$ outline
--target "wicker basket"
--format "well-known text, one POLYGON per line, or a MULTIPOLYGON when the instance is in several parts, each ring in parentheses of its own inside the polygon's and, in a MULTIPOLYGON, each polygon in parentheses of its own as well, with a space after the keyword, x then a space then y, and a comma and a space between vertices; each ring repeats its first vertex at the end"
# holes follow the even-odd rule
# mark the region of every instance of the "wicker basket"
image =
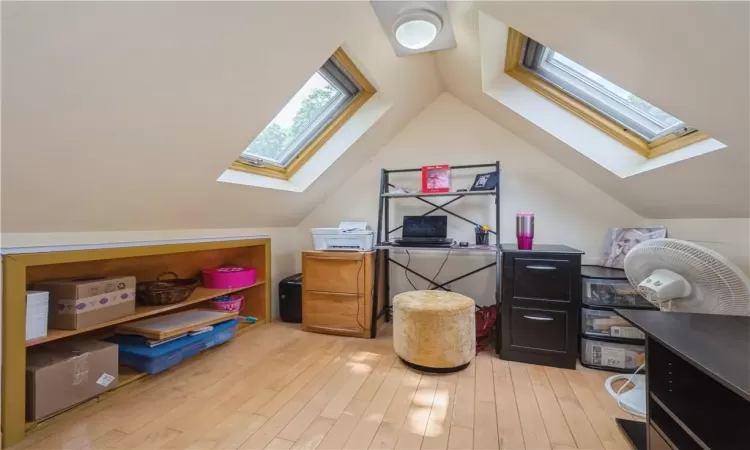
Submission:
POLYGON ((158 276, 156 281, 137 283, 136 294, 136 302, 141 305, 150 306, 157 306, 174 304, 183 301, 188 298, 199 284, 199 281, 195 279, 179 279, 178 275, 173 272, 165 272, 158 276), (161 279, 168 275, 174 276, 174 279, 164 280, 161 279))

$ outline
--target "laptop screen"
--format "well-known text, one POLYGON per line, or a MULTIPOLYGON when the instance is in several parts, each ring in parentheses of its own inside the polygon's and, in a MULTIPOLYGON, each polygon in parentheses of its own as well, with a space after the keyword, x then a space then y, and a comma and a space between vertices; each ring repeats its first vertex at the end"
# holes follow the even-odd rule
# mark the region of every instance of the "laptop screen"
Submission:
POLYGON ((424 237, 439 238, 447 238, 447 216, 404 216, 403 221, 403 227, 402 238, 424 237))

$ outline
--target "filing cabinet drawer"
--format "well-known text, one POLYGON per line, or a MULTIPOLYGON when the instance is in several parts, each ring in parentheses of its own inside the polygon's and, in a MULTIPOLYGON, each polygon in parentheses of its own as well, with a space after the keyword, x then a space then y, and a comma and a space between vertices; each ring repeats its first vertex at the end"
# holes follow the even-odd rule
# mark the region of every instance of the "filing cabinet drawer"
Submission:
POLYGON ((566 353, 572 343, 568 341, 569 331, 569 319, 567 311, 530 308, 512 306, 510 321, 510 348, 529 350, 540 352, 566 353))
POLYGON ((303 319, 304 329, 314 331, 334 332, 344 334, 350 332, 354 334, 361 333, 365 328, 366 319, 363 296, 348 294, 330 293, 306 291, 303 294, 303 319))
POLYGON ((563 301, 570 301, 571 289, 571 272, 570 261, 566 260, 546 259, 515 258, 513 268, 513 297, 563 301))
POLYGON ((365 261, 361 253, 351 253, 337 252, 327 254, 323 253, 305 254, 303 258, 303 289, 311 291, 356 294, 365 294, 365 261))

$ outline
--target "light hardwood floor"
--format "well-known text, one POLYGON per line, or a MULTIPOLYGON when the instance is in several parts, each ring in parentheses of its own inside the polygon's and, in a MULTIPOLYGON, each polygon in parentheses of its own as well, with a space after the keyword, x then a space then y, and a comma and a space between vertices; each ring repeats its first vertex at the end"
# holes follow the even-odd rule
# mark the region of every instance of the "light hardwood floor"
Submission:
POLYGON ((136 381, 100 401, 89 403, 42 424, 13 449, 345 449, 388 448, 421 449, 630 449, 612 419, 616 417, 634 418, 621 411, 605 391, 602 383, 609 373, 584 369, 567 370, 509 362, 497 358, 493 353, 481 353, 465 371, 448 375, 429 375, 409 370, 394 356, 389 334, 372 340, 306 333, 289 324, 272 324, 248 332, 230 343, 189 360, 161 374, 136 381))

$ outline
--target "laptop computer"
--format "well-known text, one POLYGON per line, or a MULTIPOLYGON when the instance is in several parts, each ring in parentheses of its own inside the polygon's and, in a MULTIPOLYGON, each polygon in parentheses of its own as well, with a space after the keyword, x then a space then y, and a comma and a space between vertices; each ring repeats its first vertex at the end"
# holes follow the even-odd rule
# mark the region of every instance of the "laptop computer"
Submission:
POLYGON ((404 216, 403 220, 402 237, 394 240, 394 245, 409 246, 436 247, 450 247, 454 240, 447 238, 447 216, 442 216, 404 216))

